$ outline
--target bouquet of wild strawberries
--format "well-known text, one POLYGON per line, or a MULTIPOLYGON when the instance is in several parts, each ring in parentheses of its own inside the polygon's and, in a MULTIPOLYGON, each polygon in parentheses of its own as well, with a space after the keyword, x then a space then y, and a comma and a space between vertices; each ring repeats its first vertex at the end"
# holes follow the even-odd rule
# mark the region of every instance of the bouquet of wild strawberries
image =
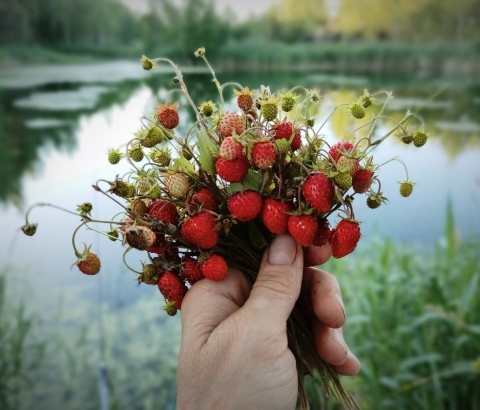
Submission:
MULTIPOLYGON (((122 240, 126 253, 133 249, 145 251, 148 260, 138 272, 138 282, 157 285, 166 302, 165 309, 169 315, 175 315, 191 285, 204 278, 218 282, 227 276, 228 266, 239 268, 253 285, 263 252, 273 235, 288 232, 302 246, 330 244, 333 257, 340 258, 354 251, 361 236, 360 226, 354 215, 353 201, 356 196, 365 195, 368 207, 375 208, 385 202, 378 176, 379 166, 373 161, 372 150, 390 135, 396 135, 402 142, 422 146, 428 137, 423 130, 406 123, 416 117, 408 111, 400 121, 383 114, 391 94, 387 92, 372 95, 366 90, 357 100, 337 105, 321 125, 315 125, 320 97, 319 91, 299 87, 276 94, 267 87, 251 90, 236 83, 219 84, 205 57, 205 51, 202 47, 195 54, 203 59, 211 70, 219 95, 219 102, 203 101, 198 106, 192 101, 179 69, 169 60, 142 58, 143 69, 151 70, 161 61, 170 64, 175 72, 174 87, 152 115, 143 119, 142 127, 128 143, 125 150, 111 149, 107 156, 112 165, 125 158, 133 166, 129 173, 112 181, 99 180, 93 187, 118 203, 124 210, 107 222, 110 228, 101 232, 114 241, 122 240), (346 114, 362 120, 371 109, 370 118, 340 142, 329 144, 321 132, 333 113, 343 107, 346 114), (178 135, 175 130, 179 122, 179 99, 188 102, 197 119, 184 135, 178 135), (238 108, 228 110, 223 100, 226 87, 232 87, 238 108), (393 125, 385 135, 378 137, 374 132, 379 121, 390 121, 393 125), (108 189, 101 189, 100 182, 107 183, 108 189)), ((319 372, 327 391, 332 390, 346 407, 355 407, 354 401, 342 386, 335 371, 317 356, 305 304, 299 299, 288 321, 289 346, 296 358, 299 380, 299 394, 303 408, 308 407, 303 386, 304 376, 319 372)), ((100 259, 87 246, 80 252, 72 240, 79 270, 89 276, 100 272, 100 259)), ((77 229, 96 221, 90 217, 91 203, 82 203, 77 210, 83 221, 77 229)), ((400 185, 400 195, 409 196, 414 187, 408 176, 400 185)), ((28 212, 26 223, 21 229, 28 235, 35 234, 36 224, 28 223, 28 212)))

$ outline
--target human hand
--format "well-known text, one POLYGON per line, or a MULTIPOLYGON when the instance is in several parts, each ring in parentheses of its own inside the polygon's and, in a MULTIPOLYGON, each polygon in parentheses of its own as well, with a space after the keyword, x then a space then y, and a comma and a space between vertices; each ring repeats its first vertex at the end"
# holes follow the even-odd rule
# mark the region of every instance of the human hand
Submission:
POLYGON ((301 291, 310 293, 313 313, 312 326, 318 353, 321 358, 334 366, 339 373, 349 375, 357 373, 360 367, 358 360, 350 352, 343 339, 341 328, 345 320, 345 315, 339 287, 335 278, 328 273, 308 266, 324 263, 330 256, 329 247, 309 248, 304 251, 288 234, 276 236, 264 254, 257 279, 251 291, 243 272, 231 268, 225 281, 216 282, 205 280, 199 281, 190 289, 182 303, 182 343, 179 357, 177 379, 177 410, 200 409, 294 409, 297 400, 298 380, 295 359, 288 346, 286 322, 301 291))

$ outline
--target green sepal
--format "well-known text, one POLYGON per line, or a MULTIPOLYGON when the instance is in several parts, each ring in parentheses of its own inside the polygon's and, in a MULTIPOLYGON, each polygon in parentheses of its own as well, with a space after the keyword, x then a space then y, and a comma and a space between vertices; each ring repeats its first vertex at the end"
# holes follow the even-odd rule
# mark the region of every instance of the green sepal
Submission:
POLYGON ((259 172, 249 169, 247 174, 241 182, 235 183, 231 183, 227 188, 227 193, 232 194, 239 191, 244 190, 250 189, 251 190, 260 191, 261 187, 262 180, 262 176, 259 172))
POLYGON ((252 221, 247 224, 248 226, 248 235, 250 240, 254 247, 260 250, 264 249, 268 244, 267 240, 258 228, 256 224, 252 221))
POLYGON ((183 172, 191 176, 193 176, 197 174, 194 167, 193 166, 187 159, 183 157, 179 157, 174 160, 174 167, 175 169, 183 172))

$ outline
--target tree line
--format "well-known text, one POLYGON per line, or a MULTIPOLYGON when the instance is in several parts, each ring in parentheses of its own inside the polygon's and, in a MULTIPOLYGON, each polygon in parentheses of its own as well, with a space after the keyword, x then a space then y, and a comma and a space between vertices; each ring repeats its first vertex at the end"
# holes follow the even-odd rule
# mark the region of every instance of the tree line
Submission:
POLYGON ((184 0, 180 3, 173 0, 148 0, 150 13, 139 15, 117 0, 0 0, 0 45, 29 46, 40 46, 69 51, 123 55, 130 53, 137 55, 140 49, 146 53, 159 53, 173 57, 188 55, 201 44, 209 49, 209 55, 213 56, 232 44, 261 42, 302 43, 334 42, 344 40, 388 40, 398 42, 439 42, 476 44, 480 49, 480 2, 476 0, 418 0, 414 1, 382 0, 325 0, 321 3, 308 0, 282 0, 262 15, 242 22, 237 21, 233 12, 219 15, 213 0, 184 0))

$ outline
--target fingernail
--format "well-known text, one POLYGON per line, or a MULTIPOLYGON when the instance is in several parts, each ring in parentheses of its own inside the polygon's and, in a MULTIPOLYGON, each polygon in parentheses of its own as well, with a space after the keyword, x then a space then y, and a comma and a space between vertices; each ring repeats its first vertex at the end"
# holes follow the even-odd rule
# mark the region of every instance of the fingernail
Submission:
POLYGON ((345 351, 345 356, 347 356, 349 351, 349 350, 344 340, 342 331, 340 330, 342 329, 332 329, 331 331, 331 335, 334 341, 340 345, 342 346, 342 347, 345 351))
POLYGON ((269 258, 268 256, 269 263, 275 265, 292 264, 294 260, 296 255, 297 247, 296 243, 291 236, 286 234, 278 235, 273 239, 270 245, 269 252, 269 258))
POLYGON ((346 314, 343 300, 341 294, 338 292, 334 292, 335 299, 336 299, 341 308, 343 313, 344 319, 346 318, 346 314))

